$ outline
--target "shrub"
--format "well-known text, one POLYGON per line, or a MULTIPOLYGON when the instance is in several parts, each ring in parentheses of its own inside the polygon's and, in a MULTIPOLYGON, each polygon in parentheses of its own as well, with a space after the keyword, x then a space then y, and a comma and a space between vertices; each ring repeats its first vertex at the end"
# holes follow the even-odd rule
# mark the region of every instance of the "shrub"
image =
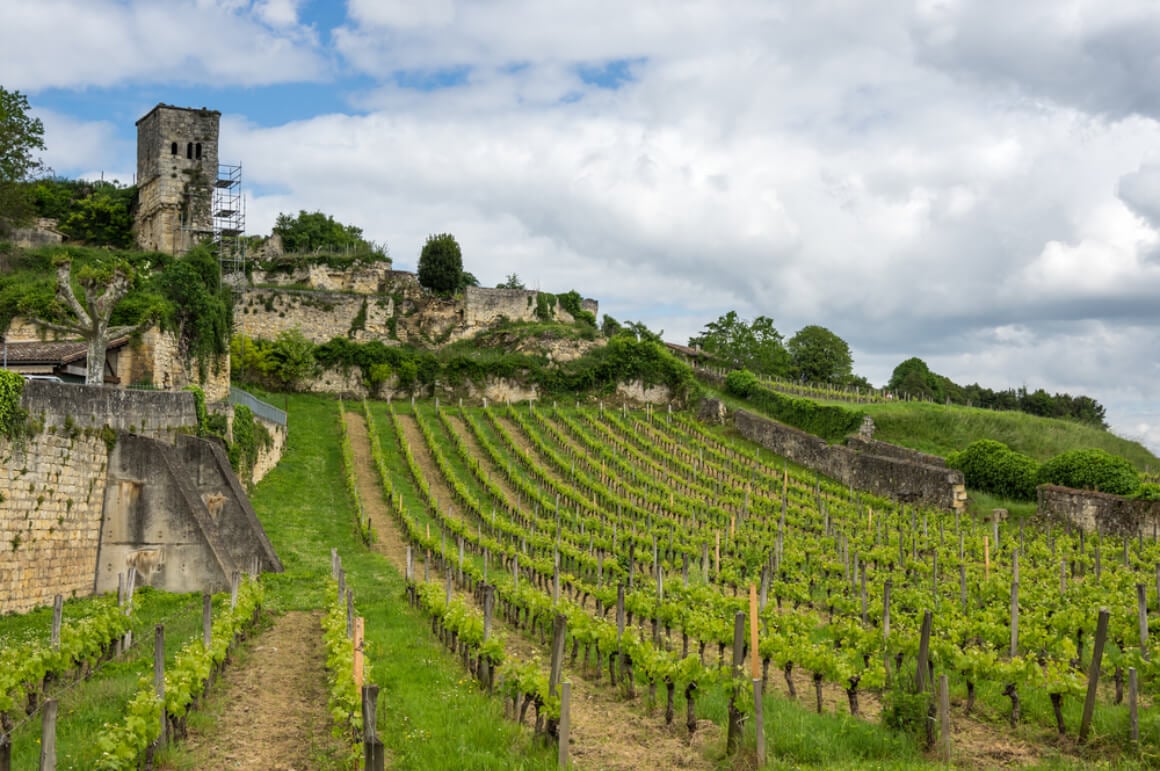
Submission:
POLYGON ((730 371, 726 378, 726 387, 727 391, 742 398, 746 398, 752 393, 759 383, 757 376, 753 373, 746 369, 730 371))
POLYGON ((789 397, 761 385, 756 375, 744 369, 731 371, 726 378, 726 391, 745 399, 760 411, 776 420, 833 442, 839 441, 859 428, 865 413, 833 405, 823 405, 809 399, 789 397))
POLYGON ((1035 459, 1012 450, 1004 444, 995 440, 983 439, 971 443, 963 451, 951 454, 947 460, 948 466, 963 471, 966 487, 1017 500, 1034 500, 1038 467, 1035 459))
POLYGON ((1141 484, 1132 497, 1140 500, 1155 501, 1160 501, 1160 484, 1152 482, 1147 482, 1141 484))
POLYGON ((1099 449, 1085 449, 1065 452, 1044 463, 1039 470, 1038 478, 1039 484, 1054 484, 1072 488, 1093 490, 1120 495, 1133 495, 1140 487, 1139 475, 1127 460, 1099 449))
POLYGON ((462 253, 456 239, 450 234, 429 235, 421 253, 418 264, 418 280, 421 286, 441 294, 452 294, 460 287, 463 271, 462 253))

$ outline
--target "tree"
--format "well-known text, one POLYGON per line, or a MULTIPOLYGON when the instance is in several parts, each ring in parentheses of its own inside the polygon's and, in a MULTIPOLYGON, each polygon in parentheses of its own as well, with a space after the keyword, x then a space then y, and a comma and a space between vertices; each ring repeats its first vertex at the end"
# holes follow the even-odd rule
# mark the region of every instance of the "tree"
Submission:
MULTIPOLYGON (((114 260, 101 264, 86 265, 78 270, 75 279, 82 289, 84 301, 78 299, 74 290, 71 260, 66 258, 56 261, 57 298, 72 312, 74 319, 61 324, 37 319, 43 326, 69 334, 77 334, 88 343, 86 384, 104 384, 104 372, 109 336, 109 321, 117 304, 133 287, 135 275, 131 266, 123 260, 114 260)), ((153 322, 153 314, 147 314, 136 326, 135 331, 142 329, 153 322)))
POLYGON ((815 325, 809 325, 798 331, 786 344, 794 374, 798 377, 808 382, 839 384, 848 380, 852 374, 852 357, 848 344, 841 338, 827 328, 815 325))
POLYGON ((781 334, 777 331, 771 318, 759 315, 750 325, 733 310, 706 325, 701 335, 690 339, 689 344, 723 360, 735 368, 743 368, 768 376, 785 376, 789 370, 789 356, 784 347, 781 334))
POLYGON ((366 240, 360 227, 341 224, 331 216, 318 211, 311 213, 301 209, 299 214, 294 216, 284 213, 278 215, 272 232, 281 238, 284 250, 289 254, 315 254, 319 253, 364 254, 369 253, 376 258, 389 261, 385 248, 366 240))
POLYGON ((0 233, 26 221, 32 214, 27 188, 23 183, 31 176, 42 168, 42 164, 34 155, 34 151, 44 149, 42 121, 28 115, 29 105, 26 97, 18 91, 8 91, 0 85, 0 233))
POLYGON ((449 295, 460 289, 463 276, 463 266, 461 250, 454 236, 447 233, 429 236, 421 252, 418 265, 418 280, 421 286, 441 294, 449 295))
POLYGON ((933 373, 922 359, 913 357, 900 363, 894 370, 886 388, 893 392, 918 397, 940 400, 942 395, 939 388, 938 376, 933 373))
POLYGON ((512 273, 507 275, 506 279, 504 282, 497 284, 497 288, 504 289, 519 289, 521 290, 526 288, 524 284, 520 279, 517 273, 512 273))

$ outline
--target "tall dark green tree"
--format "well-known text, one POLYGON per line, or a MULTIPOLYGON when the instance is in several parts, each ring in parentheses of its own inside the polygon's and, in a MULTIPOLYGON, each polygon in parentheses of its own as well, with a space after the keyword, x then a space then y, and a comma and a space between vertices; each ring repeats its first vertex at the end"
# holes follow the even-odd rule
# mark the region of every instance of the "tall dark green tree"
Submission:
POLYGON ((810 325, 803 328, 787 341, 786 347, 789 354, 794 375, 808 382, 838 384, 846 383, 851 376, 853 360, 848 344, 836 334, 824 327, 816 325, 810 325))
POLYGON ((18 91, 9 91, 0 85, 0 234, 24 222, 33 215, 27 188, 23 183, 43 167, 34 152, 44 149, 42 121, 30 116, 27 98, 18 91))
POLYGON ((459 244, 451 234, 444 233, 429 236, 421 252, 418 264, 418 280, 420 285, 437 293, 449 295, 462 288, 464 274, 462 256, 459 244))

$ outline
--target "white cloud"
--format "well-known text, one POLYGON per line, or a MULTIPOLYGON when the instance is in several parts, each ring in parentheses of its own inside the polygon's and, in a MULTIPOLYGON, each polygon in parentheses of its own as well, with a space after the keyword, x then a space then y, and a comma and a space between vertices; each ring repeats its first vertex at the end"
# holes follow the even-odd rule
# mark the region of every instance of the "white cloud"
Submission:
POLYGON ((138 82, 251 86, 319 79, 327 68, 316 49, 313 32, 287 22, 292 3, 277 0, 261 3, 254 10, 246 3, 173 0, 164 4, 138 1, 92 0, 81 3, 65 0, 40 0, 34 3, 7 4, 0 12, 0 40, 6 87, 32 91, 48 88, 76 88, 138 82), (45 55, 45 46, 50 41, 53 55, 45 55), (276 30, 267 25, 277 22, 276 30))
MULTIPOLYGON (((24 88, 157 81, 221 83, 232 88, 357 73, 358 80, 335 82, 356 115, 302 105, 291 122, 223 117, 222 157, 242 159, 251 190, 250 231, 269 229, 277 212, 321 209, 387 243, 398 263, 412 266, 428 233, 450 231, 461 239, 468 269, 490 284, 512 272, 549 290, 578 289, 615 316, 651 320, 679 341, 729 309, 772 316, 786 336, 808 323, 824 324, 852 343, 857 370, 882 383, 900 360, 918 354, 955 381, 1085 392, 1140 419, 1114 419, 1116 426, 1154 425, 1160 316, 1158 112, 1160 10, 1142 0, 978 2, 888 0, 872 4, 697 0, 689 3, 535 2, 524 0, 348 2, 348 17, 331 31, 304 25, 307 8, 292 0, 181 3, 158 12, 151 5, 100 0, 75 6, 49 0, 16 17, 0 10, 0 60, 10 84, 24 88), (29 42, 53 35, 76 57, 36 57, 29 42), (315 40, 328 34, 339 60, 331 69, 315 40)), ((95 151, 80 140, 72 164, 95 151)))

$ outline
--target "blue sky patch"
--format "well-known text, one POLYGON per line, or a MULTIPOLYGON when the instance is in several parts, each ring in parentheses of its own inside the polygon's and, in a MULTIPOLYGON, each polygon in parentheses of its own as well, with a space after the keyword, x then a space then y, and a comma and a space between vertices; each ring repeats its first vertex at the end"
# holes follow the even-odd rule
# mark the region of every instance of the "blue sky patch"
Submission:
POLYGON ((398 70, 392 76, 394 81, 400 88, 409 89, 425 92, 430 92, 465 85, 472 71, 471 67, 464 65, 446 68, 426 70, 398 70))
POLYGON ((642 64, 648 60, 643 57, 627 59, 615 59, 600 64, 586 65, 578 65, 577 71, 582 81, 586 84, 609 90, 617 90, 626 83, 636 80, 632 70, 636 66, 642 64))

